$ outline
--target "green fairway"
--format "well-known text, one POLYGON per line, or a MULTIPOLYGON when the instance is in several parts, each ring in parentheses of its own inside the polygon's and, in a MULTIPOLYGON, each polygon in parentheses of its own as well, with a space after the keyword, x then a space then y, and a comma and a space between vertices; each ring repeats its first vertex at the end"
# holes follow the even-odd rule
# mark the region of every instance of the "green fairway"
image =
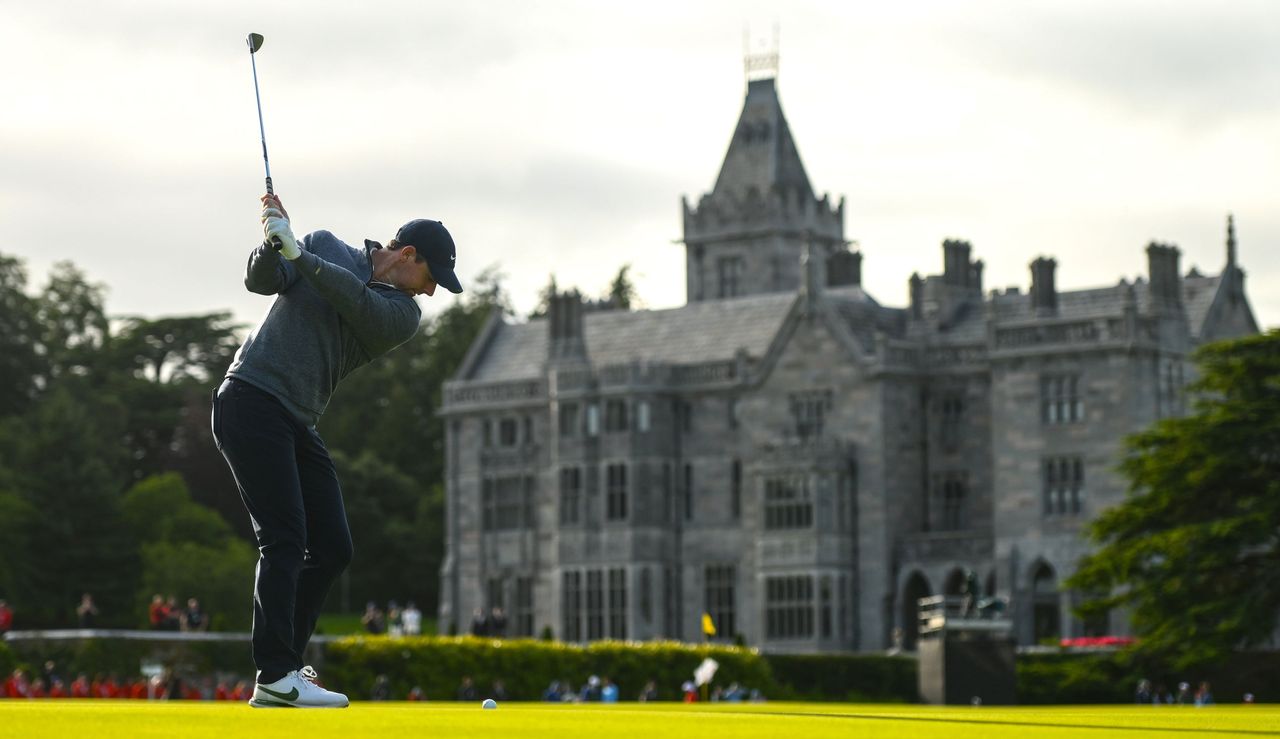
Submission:
POLYGON ((246 737, 302 737, 318 739, 382 736, 470 737, 482 736, 568 739, 572 737, 646 739, 708 739, 787 737, 821 738, 945 737, 958 739, 1072 737, 1280 736, 1280 706, 1149 707, 1139 706, 976 708, 793 703, 680 705, 676 704, 562 705, 507 703, 492 711, 455 703, 358 703, 345 710, 253 710, 242 704, 210 703, 45 700, 41 701, 0 701, 0 735, 18 737, 180 737, 184 739, 246 737))

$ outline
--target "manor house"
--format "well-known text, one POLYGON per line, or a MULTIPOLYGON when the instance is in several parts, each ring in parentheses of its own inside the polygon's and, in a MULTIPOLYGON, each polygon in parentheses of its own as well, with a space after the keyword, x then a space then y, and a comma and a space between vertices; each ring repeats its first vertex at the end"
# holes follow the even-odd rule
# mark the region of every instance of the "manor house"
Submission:
POLYGON ((720 639, 740 639, 769 651, 882 650, 898 639, 914 646, 918 598, 957 592, 971 571, 986 593, 1006 598, 1018 641, 1127 632, 1125 618, 1114 613, 1110 623, 1081 623, 1070 611, 1078 595, 1060 587, 1088 546, 1085 524, 1126 495, 1116 467, 1123 437, 1184 410, 1189 354, 1200 343, 1258 332, 1245 292, 1230 220, 1220 274, 1183 273, 1176 246, 1151 243, 1146 276, 1091 290, 1059 291, 1051 257, 1030 261, 1030 289, 983 290, 983 264, 967 241, 944 241, 940 274, 910 275, 907 307, 882 306, 861 279, 861 255, 844 236, 844 204, 814 193, 780 106, 774 79, 749 80, 745 103, 713 190, 682 208, 688 304, 665 310, 611 310, 571 292, 554 296, 545 317, 522 322, 494 315, 443 392, 447 436, 447 540, 441 587, 440 628, 467 631, 474 609, 505 608, 512 633, 580 642, 601 639, 702 639, 702 613, 710 613, 720 639))

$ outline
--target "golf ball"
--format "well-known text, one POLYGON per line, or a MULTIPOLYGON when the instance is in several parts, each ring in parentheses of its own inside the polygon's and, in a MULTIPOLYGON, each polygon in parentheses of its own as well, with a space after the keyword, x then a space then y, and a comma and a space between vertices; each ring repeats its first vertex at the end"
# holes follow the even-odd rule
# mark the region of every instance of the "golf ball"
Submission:
POLYGON ((492 699, 485 699, 482 704, 482 709, 497 709, 497 703, 492 699))

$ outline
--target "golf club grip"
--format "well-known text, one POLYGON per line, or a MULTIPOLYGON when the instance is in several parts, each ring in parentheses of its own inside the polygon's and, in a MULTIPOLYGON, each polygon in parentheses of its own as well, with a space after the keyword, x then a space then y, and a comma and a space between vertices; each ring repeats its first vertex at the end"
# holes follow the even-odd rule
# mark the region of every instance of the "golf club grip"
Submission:
MULTIPOLYGON (((282 250, 283 246, 281 240, 277 237, 272 237, 270 242, 273 248, 278 252, 282 250)), ((272 180, 270 176, 265 177, 266 187, 266 191, 268 195, 274 195, 272 180)))

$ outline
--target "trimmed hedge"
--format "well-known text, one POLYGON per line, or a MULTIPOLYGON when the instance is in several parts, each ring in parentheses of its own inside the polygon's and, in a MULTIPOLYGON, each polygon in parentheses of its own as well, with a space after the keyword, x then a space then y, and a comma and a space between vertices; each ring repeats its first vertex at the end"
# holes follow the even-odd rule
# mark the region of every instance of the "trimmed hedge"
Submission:
POLYGON ((248 644, 183 641, 147 641, 97 637, 81 639, 59 640, 21 640, 0 644, 0 664, 10 661, 9 671, 20 665, 35 670, 47 660, 55 660, 60 674, 69 680, 82 671, 89 675, 114 673, 123 677, 137 677, 143 661, 159 663, 174 668, 183 673, 200 674, 222 672, 251 676, 253 671, 248 644))
POLYGON ((917 663, 914 658, 902 656, 862 655, 782 655, 768 654, 763 657, 769 664, 780 688, 777 698, 794 700, 868 702, 912 703, 918 701, 917 663))
POLYGON ((577 690, 590 674, 610 678, 619 688, 621 700, 634 701, 647 681, 655 680, 660 700, 677 700, 680 688, 706 656, 720 663, 714 683, 720 686, 735 682, 749 689, 760 689, 766 696, 778 692, 769 664, 755 651, 736 647, 687 645, 670 642, 595 642, 585 646, 530 640, 493 640, 475 637, 422 637, 353 637, 328 644, 324 665, 324 684, 359 699, 367 697, 377 675, 385 674, 390 680, 393 697, 402 698, 414 686, 420 687, 428 700, 452 700, 464 675, 472 678, 479 696, 485 697, 494 681, 501 679, 511 700, 540 700, 551 681, 558 680, 577 690))

